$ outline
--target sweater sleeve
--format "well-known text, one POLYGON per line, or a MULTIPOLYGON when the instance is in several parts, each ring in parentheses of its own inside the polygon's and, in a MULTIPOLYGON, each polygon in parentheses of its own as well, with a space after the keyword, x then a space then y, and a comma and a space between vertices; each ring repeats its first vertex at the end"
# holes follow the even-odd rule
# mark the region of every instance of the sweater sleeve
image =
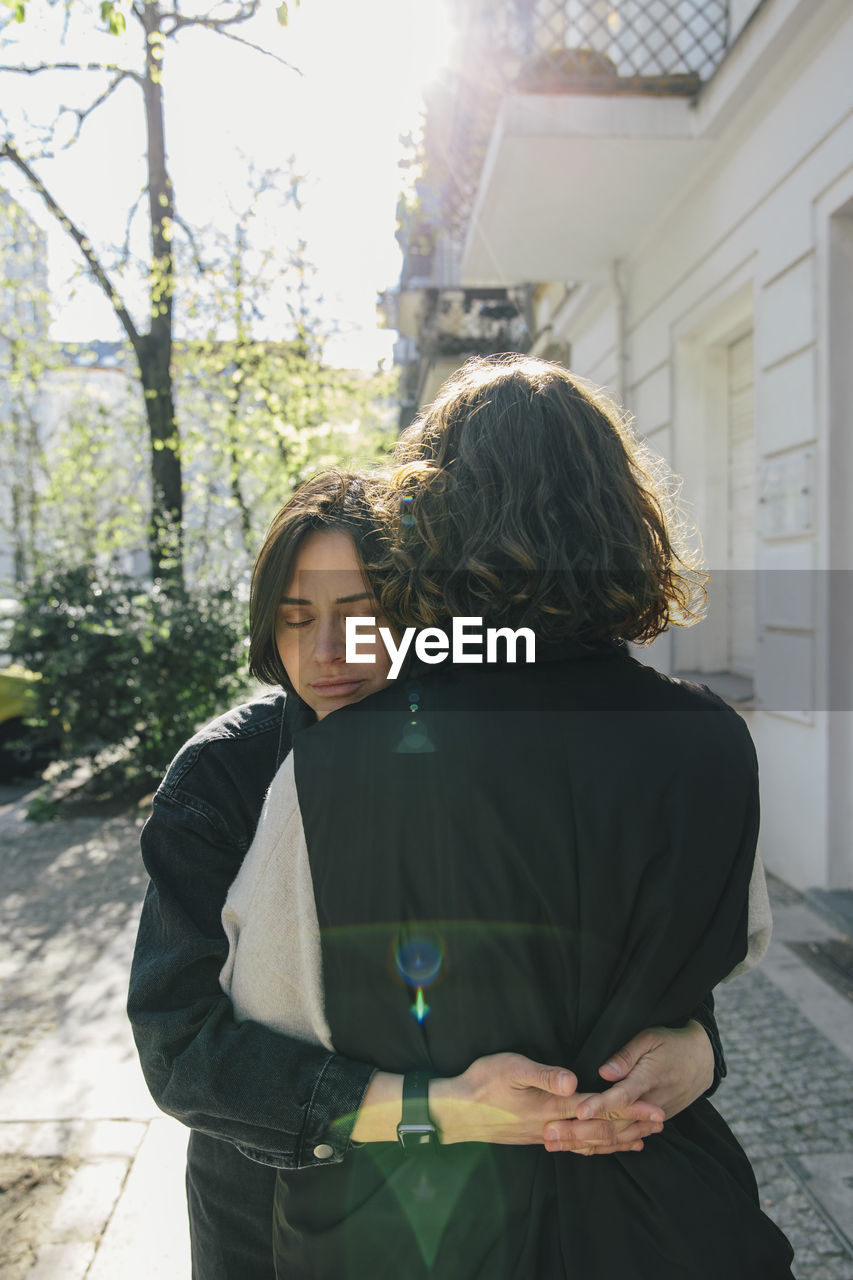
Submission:
POLYGON ((754 968, 760 963, 767 951, 772 933, 772 917, 765 872, 759 853, 756 851, 749 887, 748 912, 748 948, 745 958, 731 970, 724 980, 727 982, 754 968))
POLYGON ((219 977, 229 949, 220 917, 227 893, 245 855, 247 840, 225 817, 229 805, 217 803, 233 784, 222 762, 208 749, 201 751, 179 786, 160 790, 142 836, 142 852, 150 883, 143 907, 131 973, 128 1010, 146 1082, 159 1107, 194 1129, 233 1142, 244 1154, 269 1165, 292 1169, 339 1161, 348 1149, 352 1127, 374 1068, 339 1056, 324 1046, 282 1034, 250 1020, 237 1022, 231 1002, 220 987, 219 977))

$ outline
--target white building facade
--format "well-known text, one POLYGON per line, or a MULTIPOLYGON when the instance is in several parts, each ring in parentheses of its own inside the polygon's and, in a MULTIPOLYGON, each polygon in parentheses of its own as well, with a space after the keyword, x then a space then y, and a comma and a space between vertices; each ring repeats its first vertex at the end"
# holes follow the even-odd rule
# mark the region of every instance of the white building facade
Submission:
POLYGON ((847 0, 733 0, 726 4, 655 0, 528 0, 506 6, 514 22, 527 18, 526 43, 491 112, 485 157, 474 175, 459 243, 459 285, 528 290, 529 352, 558 359, 613 393, 633 415, 637 428, 683 479, 683 495, 701 531, 711 576, 709 617, 696 628, 671 632, 657 642, 646 658, 671 673, 688 673, 716 687, 745 715, 757 746, 762 776, 762 852, 768 867, 798 888, 853 888, 853 52, 853 5, 847 0), (657 65, 637 64, 637 49, 653 54, 657 65))
POLYGON ((0 597, 8 593, 8 587, 23 571, 17 528, 27 520, 39 442, 39 421, 42 411, 42 396, 35 370, 45 348, 47 331, 47 274, 45 238, 34 222, 8 193, 0 189, 0 597))

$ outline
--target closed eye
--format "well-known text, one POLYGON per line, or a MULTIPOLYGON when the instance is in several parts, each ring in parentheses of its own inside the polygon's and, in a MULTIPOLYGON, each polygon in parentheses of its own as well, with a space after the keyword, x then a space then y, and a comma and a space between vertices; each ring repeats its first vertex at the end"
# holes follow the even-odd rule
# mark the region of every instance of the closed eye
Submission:
POLYGON ((278 624, 288 628, 301 628, 307 626, 313 621, 313 617, 299 617, 299 611, 295 606, 300 604, 303 608, 309 603, 305 601, 284 601, 279 605, 278 614, 278 624), (291 610, 290 616, 287 616, 287 610, 291 610))

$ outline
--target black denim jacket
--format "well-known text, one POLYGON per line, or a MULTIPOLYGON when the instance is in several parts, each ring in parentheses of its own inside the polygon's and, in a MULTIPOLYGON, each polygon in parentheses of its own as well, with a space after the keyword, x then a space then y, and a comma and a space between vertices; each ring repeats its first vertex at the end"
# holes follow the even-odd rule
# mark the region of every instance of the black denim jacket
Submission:
POLYGON ((142 852, 150 883, 143 908, 131 973, 128 1010, 146 1082, 158 1106, 190 1127, 231 1142, 256 1161, 290 1170, 341 1160, 348 1147, 355 1117, 374 1068, 278 1033, 254 1022, 235 1023, 231 1004, 218 985, 228 948, 220 917, 224 901, 254 835, 266 791, 290 744, 294 717, 303 714, 295 699, 288 710, 284 694, 279 690, 225 714, 190 740, 177 756, 155 796, 152 813, 142 833, 142 852))
MULTIPOLYGON (((253 1160, 282 1169, 297 1169, 340 1161, 347 1150, 356 1115, 374 1068, 271 1030, 255 1022, 235 1023, 231 1005, 218 983, 228 948, 220 917, 225 898, 253 838, 266 791, 307 711, 301 703, 276 690, 219 718, 191 739, 176 757, 154 798, 152 814, 142 832, 142 852, 150 882, 142 912, 130 980, 128 1012, 147 1085, 160 1108, 192 1128, 232 1143, 253 1160)), ((705 1027, 715 1051, 715 1087, 725 1069, 710 995, 694 1016, 705 1027)))

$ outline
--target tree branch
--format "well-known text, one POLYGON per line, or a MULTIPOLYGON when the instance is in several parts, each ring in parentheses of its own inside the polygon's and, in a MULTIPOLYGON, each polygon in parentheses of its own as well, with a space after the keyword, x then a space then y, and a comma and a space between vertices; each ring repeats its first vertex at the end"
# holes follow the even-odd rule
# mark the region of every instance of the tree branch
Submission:
POLYGON ((126 72, 119 72, 104 91, 85 109, 64 107, 60 109, 64 112, 72 112, 77 118, 77 124, 71 137, 63 145, 63 149, 66 149, 74 144, 79 138, 83 124, 90 115, 107 100, 121 83, 128 78, 130 73, 126 72))
MULTIPOLYGON (((242 4, 236 12, 229 17, 225 16, 218 18, 211 16, 203 17, 197 16, 193 17, 181 14, 177 3, 174 10, 170 12, 161 12, 161 21, 172 20, 178 25, 200 25, 209 26, 220 31, 224 27, 242 24, 254 17, 260 6, 260 0, 248 0, 248 3, 242 4)), ((169 34, 176 29, 176 25, 170 30, 169 34)))
POLYGON ((142 200, 146 195, 149 189, 146 184, 141 189, 130 208, 127 216, 126 225, 125 237, 119 259, 121 266, 125 266, 130 258, 130 241, 133 221, 142 200))
POLYGON ((67 62, 63 63, 44 63, 31 66, 0 65, 0 72, 5 72, 28 75, 35 75, 43 72, 61 70, 91 72, 112 72, 120 74, 122 78, 129 77, 142 85, 143 78, 138 72, 109 63, 82 63, 67 62))
POLYGON ((213 31, 225 38, 270 58, 286 68, 302 75, 301 69, 275 53, 225 28, 237 21, 244 21, 245 19, 216 20, 208 18, 191 18, 176 14, 167 16, 173 17, 173 25, 163 34, 170 38, 181 28, 197 27, 213 31))
POLYGON ((173 210, 172 217, 172 221, 183 230, 189 243, 193 260, 200 274, 205 274, 208 269, 206 265, 202 261, 196 237, 192 229, 186 221, 175 212, 173 210))
POLYGON ((24 175, 40 196, 50 213, 55 217, 74 240, 88 265, 90 272, 105 294, 138 355, 142 349, 143 343, 130 315, 96 255, 89 240, 64 212, 50 192, 12 144, 5 141, 0 152, 0 157, 10 160, 24 175))

